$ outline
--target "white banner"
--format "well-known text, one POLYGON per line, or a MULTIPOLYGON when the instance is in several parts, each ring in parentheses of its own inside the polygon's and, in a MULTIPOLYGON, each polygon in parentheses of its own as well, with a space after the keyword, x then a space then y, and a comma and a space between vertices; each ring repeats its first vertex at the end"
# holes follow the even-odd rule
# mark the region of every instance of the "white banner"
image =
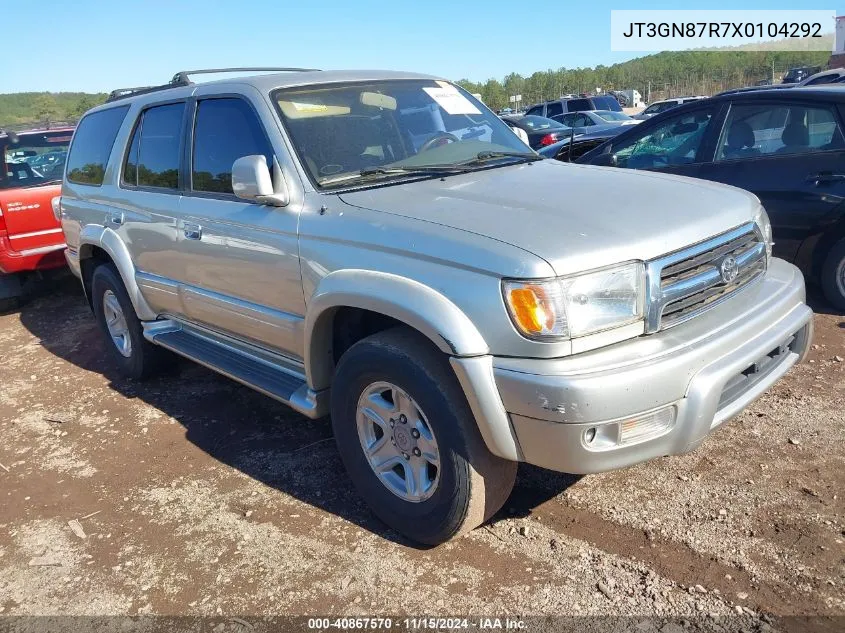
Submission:
POLYGON ((704 49, 711 50, 728 47, 741 47, 748 50, 828 51, 834 50, 835 10, 611 10, 611 50, 644 52, 653 51, 704 49))

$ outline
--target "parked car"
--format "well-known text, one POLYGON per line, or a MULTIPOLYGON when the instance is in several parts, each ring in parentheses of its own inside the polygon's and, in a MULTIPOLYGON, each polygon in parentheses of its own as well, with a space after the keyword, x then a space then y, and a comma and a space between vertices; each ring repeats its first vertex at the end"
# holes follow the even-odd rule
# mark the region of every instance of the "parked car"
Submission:
POLYGON ((642 121, 633 118, 622 112, 596 110, 594 111, 575 112, 556 116, 553 120, 557 121, 573 129, 576 134, 583 134, 592 131, 596 132, 602 130, 637 124, 642 121))
POLYGON ((621 112, 622 108, 614 97, 607 95, 591 96, 558 99, 533 106, 526 111, 526 115, 534 115, 549 118, 571 112, 577 112, 593 110, 601 110, 621 112))
POLYGON ((819 73, 821 70, 821 66, 806 66, 804 67, 798 67, 789 69, 784 76, 782 82, 783 84, 798 83, 812 75, 819 73))
POLYGON ((845 78, 845 68, 837 68, 816 73, 807 77, 796 84, 798 86, 805 86, 822 85, 832 83, 841 83, 845 78))
POLYGON ((571 473, 604 471, 696 448, 712 430, 731 419, 807 354, 813 314, 805 304, 803 278, 793 265, 770 256, 769 222, 757 198, 740 190, 678 178, 570 165, 543 159, 524 145, 496 115, 458 86, 439 78, 402 72, 289 70, 196 85, 182 72, 166 87, 128 92, 88 112, 79 124, 70 149, 60 204, 70 267, 80 277, 113 363, 133 378, 152 375, 162 348, 182 354, 316 418, 329 414, 340 457, 359 493, 386 524, 411 539, 435 545, 479 525, 502 507, 514 483, 517 461, 571 473))
POLYGON ((63 159, 73 133, 72 126, 55 129, 35 129, 15 132, 0 130, 0 309, 7 309, 22 296, 26 279, 34 273, 65 266, 63 252, 65 245, 60 225, 53 212, 51 201, 60 194, 63 159))
POLYGON ((566 136, 573 134, 572 130, 558 121, 534 115, 526 115, 519 117, 502 117, 502 120, 510 127, 523 130, 527 135, 529 146, 534 149, 550 145, 557 142, 566 136))
POLYGON ((716 96, 761 90, 774 90, 791 89, 796 87, 820 85, 845 82, 845 69, 839 68, 820 72, 806 77, 797 83, 765 84, 731 89, 721 92, 716 96))
POLYGON ((828 300, 840 310, 845 310, 845 142, 842 113, 845 108, 845 87, 836 85, 785 90, 735 93, 680 107, 626 132, 581 158, 579 162, 659 171, 719 182, 746 189, 759 197, 771 217, 776 255, 799 266, 810 279, 820 282, 828 300))
POLYGON ((537 149, 538 153, 542 156, 566 162, 571 162, 619 134, 628 128, 620 126, 592 130, 586 133, 572 137, 568 136, 553 144, 537 149))
POLYGON ((644 111, 632 116, 633 119, 640 120, 646 120, 661 113, 686 103, 697 101, 707 98, 703 96, 693 96, 689 97, 682 97, 658 101, 651 103, 644 111))

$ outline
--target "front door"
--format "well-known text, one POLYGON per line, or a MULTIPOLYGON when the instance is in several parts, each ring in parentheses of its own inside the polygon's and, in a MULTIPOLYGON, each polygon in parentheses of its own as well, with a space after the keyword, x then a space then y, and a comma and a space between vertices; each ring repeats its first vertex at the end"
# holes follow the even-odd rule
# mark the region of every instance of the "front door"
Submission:
POLYGON ((815 233, 823 222, 845 199, 845 143, 837 110, 832 105, 778 100, 762 103, 734 103, 731 107, 712 163, 701 166, 696 176, 746 189, 759 197, 772 222, 776 256, 792 261, 804 239, 815 233))
POLYGON ((189 184, 180 203, 177 226, 181 264, 180 294, 188 319, 296 358, 302 357, 301 343, 305 309, 299 265, 297 233, 298 213, 293 209, 267 206, 236 198, 232 191, 231 171, 236 159, 250 155, 263 155, 272 168, 274 153, 261 122, 251 104, 242 97, 204 98, 198 101, 190 141, 189 184))
POLYGON ((719 118, 720 105, 709 105, 666 118, 659 122, 648 122, 637 126, 637 133, 632 135, 626 134, 626 138, 614 141, 609 151, 613 154, 615 165, 626 168, 655 170, 695 177, 702 165, 709 161, 713 152, 708 141, 713 135, 714 122, 719 118))

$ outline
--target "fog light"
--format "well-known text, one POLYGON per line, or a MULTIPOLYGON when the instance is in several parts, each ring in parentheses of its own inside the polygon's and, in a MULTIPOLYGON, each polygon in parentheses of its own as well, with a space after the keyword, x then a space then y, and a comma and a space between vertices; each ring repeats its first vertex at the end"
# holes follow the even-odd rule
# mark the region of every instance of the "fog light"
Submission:
POLYGON ((673 405, 620 422, 620 444, 630 444, 646 440, 663 434, 674 425, 676 417, 676 407, 673 405))
POLYGON ((595 438, 596 434, 596 427, 591 427, 585 431, 584 438, 585 443, 591 444, 595 438))

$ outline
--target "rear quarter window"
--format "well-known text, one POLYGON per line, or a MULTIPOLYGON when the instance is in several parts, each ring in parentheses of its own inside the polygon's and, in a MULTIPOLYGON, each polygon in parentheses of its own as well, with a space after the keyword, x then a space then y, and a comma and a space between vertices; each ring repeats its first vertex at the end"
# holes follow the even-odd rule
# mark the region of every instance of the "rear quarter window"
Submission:
POLYGON ((117 134, 129 109, 128 105, 94 112, 84 117, 78 125, 71 146, 67 161, 67 181, 79 184, 99 186, 103 183, 106 166, 117 134))
POLYGON ((622 111, 622 109, 618 102, 615 98, 608 96, 593 97, 593 101, 596 110, 622 111))
POLYGON ((567 112, 575 112, 591 110, 596 109, 592 104, 590 100, 586 98, 580 99, 572 99, 567 102, 567 112))

